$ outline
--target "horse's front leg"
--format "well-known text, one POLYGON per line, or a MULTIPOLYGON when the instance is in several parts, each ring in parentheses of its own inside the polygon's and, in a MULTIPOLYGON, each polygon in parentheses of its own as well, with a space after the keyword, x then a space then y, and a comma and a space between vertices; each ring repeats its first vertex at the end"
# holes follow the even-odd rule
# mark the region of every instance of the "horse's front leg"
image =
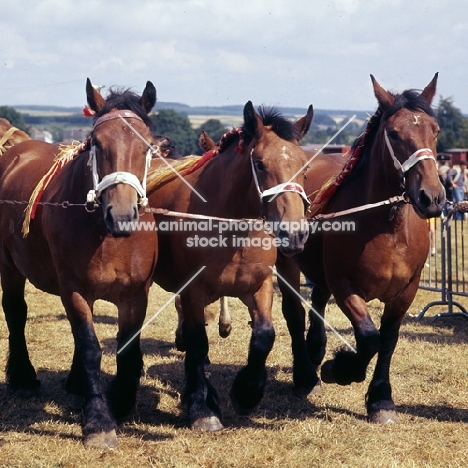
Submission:
POLYGON ((279 255, 276 264, 278 275, 278 285, 282 294, 282 312, 287 324, 291 339, 293 359, 293 381, 296 394, 301 395, 306 395, 310 393, 319 382, 316 369, 310 358, 305 339, 305 313, 300 296, 300 271, 293 259, 279 255))
POLYGON ((184 399, 187 405, 189 418, 192 429, 202 431, 217 431, 223 429, 218 396, 214 388, 207 379, 205 372, 205 362, 207 361, 209 348, 204 315, 204 295, 199 292, 204 290, 202 285, 192 283, 181 295, 181 303, 183 314, 183 321, 182 326, 184 343, 186 348, 185 365, 185 373, 186 379, 184 395, 184 399))
POLYGON ((2 264, 1 274, 2 294, 2 304, 9 333, 9 351, 6 368, 6 377, 9 389, 14 392, 18 392, 21 396, 28 397, 38 391, 41 382, 37 379, 35 370, 30 361, 29 354, 27 348, 25 334, 25 328, 27 317, 27 306, 24 297, 25 279, 15 267, 7 268, 2 264))
POLYGON ((118 323, 119 329, 117 339, 117 373, 110 387, 108 394, 112 411, 117 420, 121 420, 130 413, 135 405, 137 392, 143 368, 143 362, 140 344, 140 332, 145 318, 148 299, 148 288, 132 295, 131 299, 117 304, 118 310, 118 323))
POLYGON ((394 402, 392 398, 392 391, 390 381, 390 364, 399 336, 399 332, 402 320, 406 312, 410 306, 417 291, 419 280, 413 281, 406 289, 394 302, 386 304, 384 310, 381 320, 380 333, 380 348, 376 365, 372 379, 366 397, 366 403, 368 415, 370 422, 379 423, 397 423, 399 420, 394 402))
POLYGON ((367 305, 363 298, 355 294, 351 294, 343 299, 335 293, 335 298, 340 308, 350 320, 354 329, 356 344, 356 350, 352 349, 351 345, 342 348, 335 353, 334 359, 325 362, 322 366, 321 371, 321 376, 324 383, 337 383, 341 385, 348 385, 353 382, 361 382, 365 380, 367 367, 370 361, 379 350, 380 344, 380 334, 369 315, 367 305))
POLYGON ((73 365, 74 376, 79 375, 82 380, 83 403, 82 412, 82 429, 85 446, 92 448, 103 449, 115 448, 117 446, 116 423, 102 394, 100 382, 101 362, 102 353, 100 345, 95 333, 92 319, 91 306, 83 296, 75 291, 66 293, 62 291, 61 298, 71 325, 75 345, 73 365))
POLYGON ((265 364, 274 342, 275 334, 271 314, 273 298, 273 282, 270 274, 257 292, 250 296, 241 298, 248 308, 252 321, 252 332, 247 365, 240 370, 237 375, 232 386, 230 394, 231 400, 236 411, 240 414, 248 414, 254 410, 263 396, 267 375, 265 364))

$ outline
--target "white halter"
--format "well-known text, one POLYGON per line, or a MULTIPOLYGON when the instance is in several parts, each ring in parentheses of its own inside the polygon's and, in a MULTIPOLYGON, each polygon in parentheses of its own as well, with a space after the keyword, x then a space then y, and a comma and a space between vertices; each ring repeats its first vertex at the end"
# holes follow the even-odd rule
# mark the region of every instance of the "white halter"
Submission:
POLYGON ((395 156, 394 151, 392 147, 386 130, 384 130, 384 136, 386 144, 388 148, 396 169, 400 172, 402 176, 412 167, 418 162, 424 159, 432 159, 436 164, 433 151, 429 148, 422 148, 416 151, 402 164, 395 156))
MULTIPOLYGON (((146 186, 147 172, 151 162, 152 156, 152 150, 148 149, 146 156, 146 161, 144 174, 142 182, 132 173, 121 171, 114 172, 105 176, 99 182, 99 176, 97 172, 96 150, 96 146, 94 145, 90 148, 88 166, 91 166, 93 181, 93 189, 89 190, 87 197, 87 203, 95 203, 100 197, 103 191, 112 186, 122 183, 129 185, 135 189, 140 198, 140 203, 142 207, 146 207, 148 203, 146 195, 146 186)), ((139 120, 142 119, 131 111, 124 110, 113 113, 104 115, 95 122, 93 129, 105 121, 117 118, 135 118, 139 120)))

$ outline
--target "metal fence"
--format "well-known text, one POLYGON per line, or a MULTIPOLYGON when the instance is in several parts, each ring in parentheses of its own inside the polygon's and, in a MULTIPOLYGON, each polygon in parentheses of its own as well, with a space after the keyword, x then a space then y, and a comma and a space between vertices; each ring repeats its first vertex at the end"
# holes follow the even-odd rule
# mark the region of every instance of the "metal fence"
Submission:
POLYGON ((464 201, 455 205, 447 204, 441 217, 428 221, 429 231, 431 239, 431 249, 421 276, 419 288, 425 290, 432 291, 439 294, 440 299, 429 302, 420 312, 416 319, 421 320, 429 309, 434 308, 438 310, 433 320, 442 317, 456 317, 461 316, 468 319, 468 313, 462 302, 466 302, 464 298, 468 298, 468 256, 464 253, 468 243, 468 219, 466 219, 468 208, 468 202, 464 201), (458 220, 453 217, 458 211, 464 219, 458 220))

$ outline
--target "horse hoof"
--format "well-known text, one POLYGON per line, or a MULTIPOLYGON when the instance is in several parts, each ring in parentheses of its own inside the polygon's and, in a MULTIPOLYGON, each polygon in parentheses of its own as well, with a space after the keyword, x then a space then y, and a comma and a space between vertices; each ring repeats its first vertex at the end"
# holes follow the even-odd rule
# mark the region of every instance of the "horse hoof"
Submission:
POLYGON ((219 336, 223 338, 227 338, 230 334, 232 330, 232 326, 230 325, 226 325, 228 326, 219 326, 219 336))
POLYGON ((300 398, 304 398, 310 395, 313 396, 317 396, 321 394, 321 381, 319 378, 315 385, 311 386, 310 385, 296 386, 294 388, 294 392, 295 396, 300 398))
POLYGON ((196 420, 192 423, 191 428, 193 430, 204 432, 214 432, 219 431, 224 429, 224 427, 220 421, 216 416, 206 417, 200 418, 196 420))
POLYGON ((67 406, 73 411, 80 411, 83 405, 83 397, 79 395, 73 394, 72 395, 71 393, 67 395, 67 406))
POLYGON ((396 411, 390 410, 379 410, 369 414, 368 418, 370 423, 381 424, 386 424, 399 423, 400 421, 396 411))
POLYGON ((319 379, 315 386, 314 386, 309 394, 309 395, 314 396, 318 396, 322 394, 322 389, 321 380, 319 379))
POLYGON ((118 447, 118 443, 117 436, 115 430, 111 430, 110 432, 95 433, 87 435, 84 439, 84 446, 89 449, 104 450, 112 450, 118 447))
POLYGON ((321 379, 324 383, 331 384, 337 383, 333 370, 334 361, 333 360, 329 360, 324 363, 321 367, 321 379))

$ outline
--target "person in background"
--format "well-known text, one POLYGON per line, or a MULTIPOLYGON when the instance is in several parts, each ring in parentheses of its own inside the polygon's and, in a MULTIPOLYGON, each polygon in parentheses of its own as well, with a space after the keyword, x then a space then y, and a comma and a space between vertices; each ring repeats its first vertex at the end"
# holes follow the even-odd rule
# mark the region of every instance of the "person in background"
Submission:
POLYGON ((439 178, 446 191, 446 196, 448 201, 452 201, 452 192, 453 192, 451 183, 447 179, 448 172, 451 170, 451 166, 449 165, 450 157, 443 154, 437 157, 438 163, 438 170, 439 178))
MULTIPOLYGON (((447 181, 451 184, 452 188, 452 200, 454 204, 464 200, 466 187, 468 181, 467 174, 467 163, 465 160, 461 160, 460 165, 456 165, 447 173, 447 181)), ((457 220, 464 220, 464 214, 459 212, 455 212, 454 219, 457 220)))

